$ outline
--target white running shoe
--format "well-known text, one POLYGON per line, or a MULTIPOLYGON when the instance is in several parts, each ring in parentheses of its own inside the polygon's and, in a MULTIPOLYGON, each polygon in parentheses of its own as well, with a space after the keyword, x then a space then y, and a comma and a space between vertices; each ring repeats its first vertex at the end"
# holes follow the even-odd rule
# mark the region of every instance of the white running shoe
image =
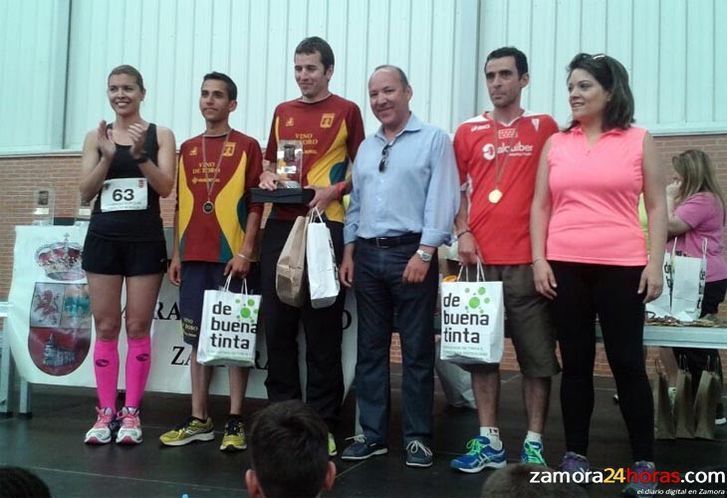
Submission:
POLYGON ((112 409, 107 407, 108 408, 96 408, 97 414, 97 418, 95 423, 91 429, 86 433, 84 441, 85 444, 98 445, 108 444, 111 440, 112 431, 110 426, 114 420, 114 414, 112 409))
POLYGON ((142 443, 142 432, 140 424, 139 411, 137 408, 127 407, 123 407, 117 416, 120 421, 120 427, 116 439, 116 444, 134 445, 142 443))

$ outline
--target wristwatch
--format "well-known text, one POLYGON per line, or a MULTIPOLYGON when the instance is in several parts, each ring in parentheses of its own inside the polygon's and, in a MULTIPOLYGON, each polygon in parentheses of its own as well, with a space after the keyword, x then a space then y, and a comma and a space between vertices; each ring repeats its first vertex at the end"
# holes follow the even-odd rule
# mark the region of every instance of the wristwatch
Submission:
POLYGON ((432 258, 432 254, 429 253, 421 249, 416 250, 416 254, 423 262, 427 263, 431 262, 432 258))

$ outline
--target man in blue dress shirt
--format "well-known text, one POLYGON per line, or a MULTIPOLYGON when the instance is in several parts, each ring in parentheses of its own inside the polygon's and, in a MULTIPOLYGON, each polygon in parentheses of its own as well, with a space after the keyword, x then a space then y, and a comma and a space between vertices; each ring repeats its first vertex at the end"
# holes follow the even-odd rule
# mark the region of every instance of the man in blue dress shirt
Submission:
POLYGON ((413 93, 404 72, 398 67, 386 65, 376 68, 369 81, 370 108, 381 123, 380 129, 361 144, 353 168, 353 188, 344 230, 345 249, 340 274, 343 285, 355 288, 358 314, 358 358, 356 370, 356 392, 363 434, 355 436, 354 441, 342 454, 343 460, 361 460, 388 452, 388 429, 390 408, 389 351, 395 315, 401 342, 403 365, 402 396, 402 422, 407 466, 428 467, 432 465, 431 439, 432 431, 434 344, 433 318, 438 282, 437 247, 449 240, 454 218, 459 207, 459 191, 456 165, 451 140, 445 131, 420 121, 408 108, 413 93))

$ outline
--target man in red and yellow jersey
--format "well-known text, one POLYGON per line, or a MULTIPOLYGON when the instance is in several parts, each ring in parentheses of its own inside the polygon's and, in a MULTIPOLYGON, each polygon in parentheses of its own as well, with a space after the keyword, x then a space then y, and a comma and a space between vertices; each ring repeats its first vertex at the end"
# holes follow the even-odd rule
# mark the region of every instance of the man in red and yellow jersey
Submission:
MULTIPOLYGON (((196 440, 209 441, 214 439, 214 425, 208 413, 208 394, 213 368, 196 362, 202 310, 205 290, 221 288, 230 273, 234 277, 229 289, 239 293, 242 277, 247 279, 249 292, 256 293, 259 286, 259 270, 252 260, 263 206, 250 203, 250 188, 255 185, 262 170, 262 154, 257 140, 231 128, 228 115, 236 109, 237 88, 233 80, 225 74, 214 72, 204 76, 199 105, 206 122, 205 132, 184 142, 180 148, 173 258, 169 270, 170 281, 180 287, 179 305, 185 342, 193 346, 190 361, 192 388, 192 412, 185 422, 160 437, 161 442, 168 446, 181 446, 196 440)), ((230 411, 220 450, 245 450, 246 444, 241 415, 249 368, 229 367, 230 395, 230 411)))
MULTIPOLYGON (((285 206, 275 205, 266 224, 261 249, 261 267, 263 307, 269 364, 266 385, 269 399, 274 402, 302 398, 299 375, 297 338, 299 319, 303 322, 307 345, 307 377, 306 400, 325 420, 331 433, 338 421, 343 389, 341 358, 342 318, 345 296, 343 290, 334 304, 327 308, 313 309, 309 302, 298 308, 286 305, 279 300, 275 288, 276 264, 295 219, 315 207, 325 214, 324 218, 330 230, 337 262, 340 266, 342 256, 344 208, 341 201, 346 190, 347 172, 364 137, 362 117, 358 105, 329 92, 329 82, 334 72, 334 55, 327 42, 317 37, 303 39, 296 49, 294 59, 296 80, 302 97, 277 105, 264 158, 274 166, 277 162, 278 142, 282 140, 298 140, 303 144, 302 187, 316 190, 310 205, 285 206)), ((260 178, 260 188, 275 189, 279 177, 266 167, 260 178)), ((335 455, 335 444, 330 436, 329 452, 335 455)))

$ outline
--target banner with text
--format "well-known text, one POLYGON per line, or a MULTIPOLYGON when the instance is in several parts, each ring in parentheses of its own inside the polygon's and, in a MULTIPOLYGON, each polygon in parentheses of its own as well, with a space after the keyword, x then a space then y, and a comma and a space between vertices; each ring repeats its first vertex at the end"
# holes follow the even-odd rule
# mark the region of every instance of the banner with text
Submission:
MULTIPOLYGON (((81 268, 82 249, 86 228, 67 226, 17 226, 10 298, 8 338, 13 357, 21 376, 31 383, 73 386, 95 387, 92 359, 92 343, 95 335, 85 274, 81 268)), ((178 305, 178 289, 169 283, 165 275, 157 304, 152 329, 152 367, 147 386, 149 392, 190 393, 189 366, 191 347, 183 342, 178 305)), ((342 363, 346 393, 352 384, 355 369, 357 328, 354 293, 348 293, 343 321, 342 363)), ((251 369, 247 392, 247 397, 266 398, 265 384, 267 357, 264 336, 259 332, 256 348, 255 363, 251 369)), ((228 394, 227 374, 219 371, 212 379, 211 394, 228 394)), ((306 383, 304 335, 300 332, 298 337, 301 383, 306 383)), ((122 317, 122 330, 119 345, 121 359, 126 355, 126 343, 122 317)), ((124 388, 124 361, 120 361, 119 388, 124 388)), ((168 246, 171 239, 171 230, 166 231, 168 246)))

